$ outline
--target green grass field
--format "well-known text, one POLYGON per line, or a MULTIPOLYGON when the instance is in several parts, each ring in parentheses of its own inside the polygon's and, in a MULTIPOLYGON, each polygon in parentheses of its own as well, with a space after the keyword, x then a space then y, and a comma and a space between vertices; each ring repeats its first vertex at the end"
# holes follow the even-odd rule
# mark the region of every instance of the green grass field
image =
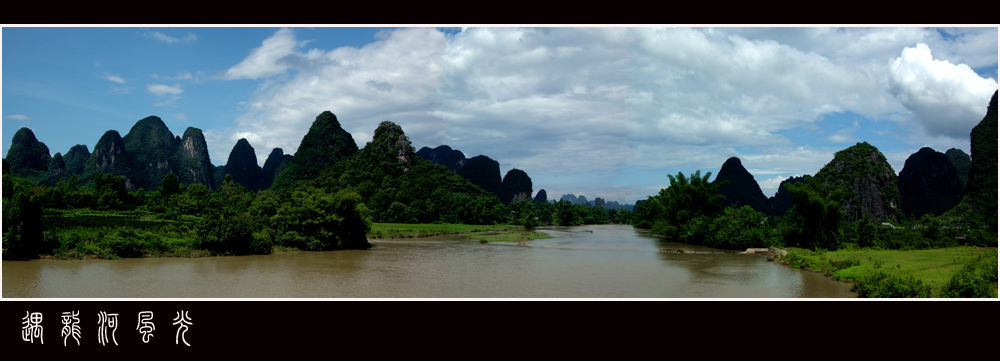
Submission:
POLYGON ((987 256, 997 260, 998 247, 969 247, 961 246, 935 249, 913 250, 893 250, 849 249, 821 252, 795 248, 788 249, 790 256, 786 256, 784 262, 794 267, 809 269, 829 275, 834 278, 845 281, 857 281, 880 271, 889 274, 900 276, 912 276, 932 287, 932 295, 936 297, 940 296, 941 289, 964 264, 981 256, 987 256))

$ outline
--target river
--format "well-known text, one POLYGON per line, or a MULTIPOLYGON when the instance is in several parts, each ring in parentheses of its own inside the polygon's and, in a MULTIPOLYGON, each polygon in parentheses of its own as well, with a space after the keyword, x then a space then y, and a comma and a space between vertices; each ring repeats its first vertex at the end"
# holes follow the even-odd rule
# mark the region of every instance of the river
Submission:
POLYGON ((834 298, 855 297, 848 285, 812 272, 791 269, 760 256, 729 253, 710 248, 663 241, 633 227, 618 225, 596 225, 576 227, 550 227, 538 229, 554 238, 518 243, 495 242, 486 244, 459 235, 397 240, 372 240, 372 249, 322 252, 280 252, 269 255, 192 258, 153 258, 110 260, 57 260, 3 261, 3 298, 834 298))

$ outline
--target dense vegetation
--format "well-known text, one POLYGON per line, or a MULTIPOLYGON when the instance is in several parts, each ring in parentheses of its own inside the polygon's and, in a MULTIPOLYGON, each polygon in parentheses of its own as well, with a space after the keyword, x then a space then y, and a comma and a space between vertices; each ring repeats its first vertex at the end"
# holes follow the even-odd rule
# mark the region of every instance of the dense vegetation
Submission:
POLYGON ((316 118, 301 142, 299 148, 288 164, 286 169, 276 177, 271 187, 287 189, 294 186, 301 182, 316 178, 326 167, 336 164, 340 161, 351 156, 359 150, 352 136, 342 128, 336 116, 329 111, 325 111, 316 118))
MULTIPOLYGON (((330 151, 325 162, 332 162, 310 178, 308 173, 318 166, 316 162, 303 162, 296 168, 290 164, 279 174, 298 173, 286 176, 286 185, 257 191, 241 185, 228 173, 214 190, 201 183, 188 184, 175 172, 167 172, 151 190, 130 187, 131 163, 117 167, 109 163, 123 160, 111 148, 123 149, 124 142, 115 130, 107 132, 87 165, 89 184, 70 172, 52 187, 13 175, 9 163, 4 159, 3 187, 3 258, 22 259, 49 256, 63 258, 230 255, 266 254, 276 250, 324 250, 369 248, 368 237, 386 237, 385 230, 372 231, 373 221, 382 223, 495 225, 508 224, 522 229, 551 224, 572 225, 615 222, 630 223, 630 212, 578 205, 533 202, 527 198, 504 204, 495 196, 446 168, 416 157, 402 128, 391 122, 381 123, 370 143, 357 152, 330 142, 319 142, 330 151), (101 173, 100 168, 120 173, 101 173)), ((331 112, 319 116, 312 129, 335 135, 344 135, 331 112)), ((252 148, 240 141, 236 146, 250 165, 252 148)), ((530 193, 530 180, 525 176, 510 178, 530 193)), ((138 124, 147 127, 152 120, 146 119, 138 124)), ((239 168, 226 165, 234 174, 239 168)), ((267 166, 272 173, 279 165, 267 166)), ((276 159, 287 159, 278 152, 276 159)))
POLYGON ((772 198, 771 210, 788 209, 771 217, 748 206, 717 208, 726 202, 721 190, 727 182, 708 183, 708 175, 670 176, 670 187, 636 205, 632 224, 672 240, 738 250, 753 247, 787 247, 791 252, 781 261, 790 266, 818 270, 852 282, 860 297, 997 297, 997 171, 997 118, 995 93, 986 116, 972 131, 972 160, 967 185, 961 202, 955 205, 958 192, 949 191, 962 182, 955 169, 964 166, 962 152, 953 150, 947 156, 924 148, 907 161, 908 170, 899 175, 907 179, 897 181, 895 173, 878 150, 864 142, 836 153, 834 159, 815 175, 783 182, 780 189, 781 204, 772 198), (918 197, 903 204, 900 190, 918 197))

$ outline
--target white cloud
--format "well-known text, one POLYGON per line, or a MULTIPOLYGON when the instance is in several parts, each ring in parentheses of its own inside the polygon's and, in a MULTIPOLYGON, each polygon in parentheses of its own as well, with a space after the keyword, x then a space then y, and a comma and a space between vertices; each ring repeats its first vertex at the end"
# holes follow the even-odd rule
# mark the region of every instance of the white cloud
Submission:
POLYGON ((151 77, 155 79, 176 80, 186 80, 198 82, 205 78, 205 74, 201 72, 196 73, 198 74, 193 74, 187 71, 179 71, 173 76, 156 74, 152 74, 151 77))
POLYGON ((174 104, 180 98, 179 94, 184 93, 180 86, 175 84, 173 86, 161 84, 147 84, 147 91, 157 96, 159 101, 152 105, 159 107, 162 106, 169 106, 174 104))
POLYGON ((13 114, 5 116, 4 117, 4 118, 18 120, 26 120, 30 119, 28 116, 19 114, 13 114))
POLYGON ((424 138, 422 132, 438 132, 444 122, 429 114, 435 106, 430 97, 441 85, 442 66, 441 61, 445 45, 444 35, 431 28, 393 30, 376 41, 362 48, 345 47, 329 50, 312 49, 305 53, 297 49, 304 42, 296 41, 296 33, 291 29, 282 29, 266 40, 246 58, 228 71, 229 78, 265 78, 246 106, 246 112, 237 118, 232 143, 242 137, 260 139, 251 145, 262 150, 258 153, 261 164, 271 149, 279 147, 292 155, 317 115, 328 110, 334 113, 342 125, 362 148, 370 138, 380 121, 389 120, 401 125, 413 141, 424 138), (289 76, 276 76, 293 67, 298 71, 289 76))
POLYGON ((632 164, 650 167, 696 165, 715 149, 751 146, 759 148, 781 145, 790 146, 789 140, 777 133, 782 130, 809 126, 826 114, 851 110, 862 113, 869 113, 876 109, 881 89, 876 78, 864 69, 811 52, 806 52, 773 40, 759 39, 751 40, 725 29, 632 29, 636 40, 631 63, 628 111, 637 115, 624 121, 631 141, 649 143, 649 153, 634 159, 632 164), (655 141, 670 144, 681 144, 695 151, 692 158, 672 155, 655 141))
POLYGON ((104 78, 105 79, 116 83, 123 84, 125 83, 125 80, 119 76, 106 74, 104 78))
POLYGON ((904 106, 912 112, 916 121, 922 125, 928 135, 941 135, 959 139, 967 139, 970 131, 984 116, 991 96, 997 88, 997 81, 991 78, 985 79, 976 74, 970 67, 964 64, 953 64, 947 61, 934 59, 928 46, 922 43, 914 47, 908 47, 903 50, 900 56, 890 61, 888 74, 889 90, 904 106))
POLYGON ((147 91, 153 94, 158 96, 173 95, 181 94, 183 91, 179 85, 172 86, 161 84, 151 84, 147 85, 147 91))
POLYGON ((625 146, 626 134, 622 126, 628 89, 627 70, 630 40, 626 30, 619 28, 547 28, 535 29, 513 28, 469 28, 450 38, 445 58, 445 78, 435 98, 440 104, 438 114, 447 114, 448 123, 445 138, 425 140, 427 146, 446 144, 470 154, 486 154, 504 164, 522 169, 530 174, 578 172, 620 168, 631 151, 625 146), (511 146, 514 141, 521 142, 519 146, 511 146))
MULTIPOLYGON (((312 29, 280 29, 225 73, 228 79, 258 79, 258 88, 215 153, 226 154, 238 138, 247 138, 257 150, 261 164, 271 148, 280 147, 293 154, 316 115, 331 110, 362 147, 380 122, 386 119, 401 124, 416 148, 446 144, 471 156, 485 154, 501 162, 501 170, 523 169, 537 181, 534 189, 548 189, 550 198, 573 193, 628 202, 643 198, 648 182, 663 183, 666 174, 716 169, 729 157, 737 155, 758 179, 767 196, 773 195, 779 181, 793 175, 817 173, 839 149, 818 147, 800 139, 849 143, 872 136, 856 124, 817 125, 830 114, 852 112, 878 126, 878 131, 910 131, 907 108, 919 113, 886 89, 914 90, 917 83, 900 76, 907 67, 890 71, 890 61, 902 47, 921 41, 947 45, 949 59, 975 58, 978 64, 996 64, 996 31, 956 31, 945 37, 936 30, 920 28, 789 28, 760 30, 736 28, 466 28, 446 35, 432 28, 385 30, 363 48, 303 49, 312 29), (613 175, 627 168, 657 176, 644 184, 632 176, 627 185, 613 175), (590 184, 568 184, 570 178, 589 179, 590 184), (994 52, 966 50, 979 45, 994 52)), ((894 133, 892 138, 911 143, 926 138, 894 133)), ((976 105, 984 113, 986 101, 976 105)))
POLYGON ((184 43, 189 43, 197 40, 197 36, 195 34, 191 33, 186 34, 183 38, 178 38, 164 34, 155 30, 154 32, 148 32, 144 33, 144 35, 163 42, 170 43, 170 44, 179 42, 184 43))
POLYGON ((264 40, 261 46, 252 50, 248 57, 226 71, 226 78, 231 79, 257 79, 285 72, 290 65, 285 59, 293 54, 295 48, 301 45, 295 40, 293 30, 288 28, 281 28, 271 37, 264 40))
MULTIPOLYGON (((792 176, 776 176, 771 178, 765 178, 763 179, 755 177, 760 187, 762 192, 767 198, 774 197, 779 189, 781 183, 792 176)), ((796 174, 795 176, 801 176, 796 174)))
POLYGON ((858 141, 857 137, 854 136, 855 131, 859 129, 859 122, 855 119, 853 122, 853 127, 841 129, 826 137, 827 140, 834 143, 857 143, 858 141))

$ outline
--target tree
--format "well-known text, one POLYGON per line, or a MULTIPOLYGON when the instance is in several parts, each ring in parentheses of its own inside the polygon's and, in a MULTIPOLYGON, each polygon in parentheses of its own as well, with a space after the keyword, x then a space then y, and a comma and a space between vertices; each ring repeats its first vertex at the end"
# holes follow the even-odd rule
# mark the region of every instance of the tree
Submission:
POLYGON ((211 251, 219 254, 234 255, 267 254, 271 253, 273 247, 271 243, 254 236, 254 232, 260 227, 260 220, 256 219, 247 213, 235 214, 216 219, 203 219, 198 225, 199 234, 204 238, 202 246, 211 251))
POLYGON ((843 215, 841 203, 843 192, 839 189, 832 191, 813 177, 805 176, 805 183, 789 184, 785 185, 793 197, 793 206, 785 215, 786 225, 783 230, 783 237, 786 245, 808 248, 834 250, 839 248, 842 235, 840 226, 843 215))
POLYGON ((94 189, 98 198, 97 203, 98 208, 103 209, 120 210, 125 209, 128 199, 128 192, 126 186, 126 181, 124 177, 119 176, 115 176, 109 173, 104 173, 95 178, 94 189))
POLYGON ((174 194, 178 194, 182 192, 181 184, 176 174, 169 172, 164 177, 161 185, 158 190, 159 190, 160 194, 168 198, 174 194))
POLYGON ((409 207, 401 202, 395 201, 390 204, 388 209, 382 217, 381 217, 384 221, 394 223, 415 223, 415 218, 413 217, 409 207))
POLYGON ((510 204, 511 212, 511 218, 510 223, 516 225, 520 225, 527 229, 532 229, 538 226, 539 222, 536 216, 534 203, 530 200, 520 200, 510 204))
POLYGON ((561 226, 573 226, 583 224, 584 220, 580 210, 581 205, 575 205, 567 200, 561 200, 555 204, 555 210, 553 214, 554 221, 561 226))
POLYGON ((712 218, 718 214, 725 199, 720 193, 721 189, 729 183, 725 181, 711 184, 708 180, 712 172, 707 172, 703 177, 698 170, 689 177, 685 177, 680 171, 676 176, 668 175, 670 186, 661 190, 657 196, 651 197, 650 201, 658 202, 662 207, 660 215, 655 220, 651 228, 652 233, 660 234, 670 238, 688 243, 697 244, 703 243, 708 233, 708 227, 712 218))
POLYGON ((38 257, 43 235, 41 217, 42 219, 42 207, 39 200, 34 194, 34 185, 29 181, 12 177, 5 173, 3 177, 3 216, 2 255, 3 259, 26 259, 38 257))
POLYGON ((776 237, 772 228, 765 225, 766 214, 755 210, 747 204, 741 207, 730 205, 724 209, 721 216, 713 220, 709 228, 709 235, 705 242, 707 246, 726 249, 743 249, 755 247, 763 247, 771 245, 776 237))
POLYGON ((320 189, 306 187, 292 192, 290 202, 284 203, 273 218, 279 233, 283 234, 282 239, 293 238, 303 242, 299 247, 314 251, 322 251, 338 249, 365 249, 371 247, 366 235, 371 226, 367 208, 361 201, 361 197, 355 191, 341 190, 334 194, 330 194, 320 189), (294 238, 287 235, 293 234, 294 238))

